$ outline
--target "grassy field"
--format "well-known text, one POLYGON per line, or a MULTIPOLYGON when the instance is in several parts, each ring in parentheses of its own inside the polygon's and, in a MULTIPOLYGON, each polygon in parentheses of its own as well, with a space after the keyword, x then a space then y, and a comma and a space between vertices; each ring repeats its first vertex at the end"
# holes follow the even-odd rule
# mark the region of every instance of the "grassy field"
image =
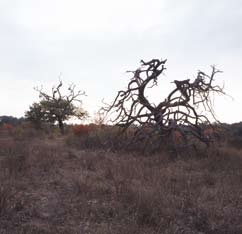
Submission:
POLYGON ((70 146, 67 142, 67 137, 32 137, 16 138, 6 133, 0 136, 0 234, 56 234, 60 233, 67 234, 156 234, 160 233, 169 234, 242 234, 242 151, 225 145, 216 150, 211 149, 197 155, 191 155, 171 160, 169 154, 164 152, 151 155, 141 155, 137 153, 113 152, 106 150, 87 150, 70 146))

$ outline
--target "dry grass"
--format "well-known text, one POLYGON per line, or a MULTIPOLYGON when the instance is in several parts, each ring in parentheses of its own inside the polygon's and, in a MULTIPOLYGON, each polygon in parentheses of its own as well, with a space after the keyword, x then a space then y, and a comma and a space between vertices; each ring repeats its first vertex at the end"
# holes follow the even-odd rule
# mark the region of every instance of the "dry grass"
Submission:
POLYGON ((219 151, 211 150, 202 153, 199 157, 181 157, 175 160, 170 160, 169 154, 163 153, 147 156, 135 154, 115 153, 102 150, 86 150, 73 148, 65 144, 66 139, 62 138, 45 139, 31 138, 18 141, 1 137, 0 145, 0 233, 7 234, 59 233, 72 234, 80 233, 115 234, 123 233, 144 234, 156 234, 160 233, 171 234, 181 233, 208 234, 242 234, 242 151, 233 148, 223 147, 219 151))

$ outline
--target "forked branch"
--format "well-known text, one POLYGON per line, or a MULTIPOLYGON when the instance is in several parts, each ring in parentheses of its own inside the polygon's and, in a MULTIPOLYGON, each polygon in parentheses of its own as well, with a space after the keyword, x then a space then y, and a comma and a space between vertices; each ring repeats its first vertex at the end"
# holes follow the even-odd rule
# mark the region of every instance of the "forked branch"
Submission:
POLYGON ((210 76, 201 71, 199 71, 196 78, 192 81, 189 79, 179 81, 174 79, 174 89, 168 94, 166 98, 156 105, 150 102, 148 98, 145 95, 145 90, 158 84, 158 79, 165 69, 166 60, 153 59, 153 60, 146 62, 141 59, 141 67, 134 71, 130 71, 133 75, 128 84, 127 89, 119 91, 113 102, 102 109, 111 120, 111 122, 119 126, 122 126, 124 131, 131 126, 136 126, 137 132, 144 132, 143 129, 149 127, 153 128, 152 133, 157 133, 161 136, 167 136, 174 130, 180 131, 185 136, 189 133, 202 141, 206 141, 202 135, 202 130, 201 126, 205 124, 211 125, 209 118, 203 114, 204 111, 209 112, 213 120, 217 121, 212 104, 212 95, 215 93, 225 94, 222 87, 213 84, 215 75, 220 72, 213 66, 210 76))

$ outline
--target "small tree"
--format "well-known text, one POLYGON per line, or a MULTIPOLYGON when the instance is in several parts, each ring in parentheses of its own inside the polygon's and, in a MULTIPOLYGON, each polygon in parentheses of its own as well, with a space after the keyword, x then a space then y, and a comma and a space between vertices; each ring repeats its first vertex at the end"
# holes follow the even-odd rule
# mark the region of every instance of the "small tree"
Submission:
POLYGON ((42 88, 34 88, 39 92, 40 102, 35 106, 34 110, 41 115, 39 121, 44 121, 48 122, 53 123, 57 122, 61 133, 64 134, 64 121, 69 119, 71 117, 84 118, 88 113, 82 109, 81 106, 77 106, 76 103, 82 104, 80 97, 86 94, 82 91, 75 91, 76 86, 72 84, 69 86, 67 95, 62 95, 61 90, 63 84, 61 80, 58 85, 52 88, 52 92, 50 95, 42 91, 42 88))
POLYGON ((134 135, 136 139, 142 139, 146 138, 149 142, 152 136, 156 135, 163 139, 171 136, 174 131, 179 132, 185 142, 188 135, 192 136, 207 144, 209 143, 202 133, 202 126, 207 125, 211 125, 209 118, 200 111, 204 109, 210 113, 212 117, 216 120, 213 109, 211 98, 211 93, 220 93, 224 94, 222 87, 213 84, 214 82, 214 77, 219 71, 212 67, 212 71, 211 75, 208 75, 203 72, 199 71, 196 78, 192 81, 189 79, 178 81, 177 79, 173 82, 175 87, 166 97, 165 99, 156 104, 150 102, 145 93, 147 89, 157 85, 158 77, 164 72, 166 60, 153 59, 153 60, 147 62, 141 61, 141 67, 136 70, 130 72, 134 74, 129 82, 127 88, 124 90, 119 91, 112 104, 108 105, 102 110, 111 117, 111 122, 122 127, 124 132, 129 128, 137 127, 134 135))

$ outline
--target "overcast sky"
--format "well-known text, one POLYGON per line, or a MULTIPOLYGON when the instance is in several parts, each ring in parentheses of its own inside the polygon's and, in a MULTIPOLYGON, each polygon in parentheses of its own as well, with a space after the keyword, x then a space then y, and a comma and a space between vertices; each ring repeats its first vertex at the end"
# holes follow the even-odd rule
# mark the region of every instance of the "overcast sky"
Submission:
POLYGON ((216 82, 220 84, 225 84, 225 91, 234 97, 234 101, 227 97, 218 97, 215 106, 218 118, 223 122, 242 122, 242 0, 236 0, 141 0, 91 0, 87 1, 79 0, 0 0, 0 115, 23 116, 31 103, 38 100, 38 95, 33 86, 43 85, 45 91, 50 91, 52 86, 57 83, 60 75, 65 84, 75 83, 79 89, 85 90, 88 96, 83 99, 84 106, 91 114, 101 106, 101 99, 111 101, 118 90, 126 86, 130 76, 124 71, 138 68, 140 59, 148 60, 154 58, 167 58, 167 70, 159 81, 159 86, 154 93, 156 100, 166 95, 169 90, 171 81, 177 79, 194 78, 198 70, 202 70, 207 73, 211 72, 210 65, 215 65, 224 72, 217 75, 216 82))

